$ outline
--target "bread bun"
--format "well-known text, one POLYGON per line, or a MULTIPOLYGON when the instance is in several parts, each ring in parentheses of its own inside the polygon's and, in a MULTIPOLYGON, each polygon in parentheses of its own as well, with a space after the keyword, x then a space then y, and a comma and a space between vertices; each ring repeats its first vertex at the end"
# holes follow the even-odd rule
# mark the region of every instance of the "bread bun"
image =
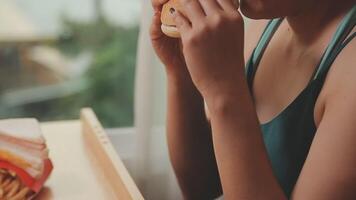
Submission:
MULTIPOLYGON (((176 38, 180 38, 180 34, 177 29, 175 23, 173 19, 173 13, 177 11, 178 11, 184 15, 185 15, 184 11, 183 11, 182 7, 179 2, 181 0, 170 0, 165 4, 164 4, 162 9, 161 16, 161 20, 162 24, 161 26, 162 32, 166 35, 170 37, 176 38)), ((232 0, 236 6, 237 8, 238 6, 238 0, 232 0)))
POLYGON ((162 23, 161 28, 164 34, 165 34, 170 37, 176 38, 180 38, 180 35, 176 27, 175 23, 173 19, 173 13, 177 11, 181 12, 183 15, 184 13, 180 5, 179 0, 171 0, 164 4, 163 6, 161 14, 161 21, 162 23))

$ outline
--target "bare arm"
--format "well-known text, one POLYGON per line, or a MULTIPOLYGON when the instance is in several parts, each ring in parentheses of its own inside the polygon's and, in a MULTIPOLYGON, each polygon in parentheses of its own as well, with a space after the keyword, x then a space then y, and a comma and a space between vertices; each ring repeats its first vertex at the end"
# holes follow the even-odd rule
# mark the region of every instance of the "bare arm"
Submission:
MULTIPOLYGON (((204 108, 203 99, 199 92, 194 85, 186 68, 185 63, 178 49, 178 40, 170 39, 163 35, 160 29, 160 13, 158 11, 167 0, 152 0, 152 4, 156 11, 151 28, 151 37, 153 46, 161 60, 166 66, 168 84, 168 111, 167 122, 168 144, 171 161, 180 186, 186 199, 211 199, 222 194, 222 190, 213 148, 212 138, 210 126, 206 119, 204 108)), ((265 26, 265 22, 254 22, 249 25, 251 32, 246 39, 250 45, 246 47, 247 55, 251 53, 257 41, 265 26)))
POLYGON ((214 95, 215 97, 211 98, 208 103, 211 114, 211 121, 213 133, 214 148, 221 178, 225 199, 254 199, 275 200, 286 199, 274 175, 270 164, 268 158, 263 141, 262 135, 253 102, 250 96, 246 82, 242 76, 237 84, 240 87, 226 87, 226 90, 214 95))
POLYGON ((158 56, 165 66, 167 75, 168 97, 167 135, 170 158, 180 186, 186 199, 211 199, 222 194, 219 177, 212 145, 211 133, 210 128, 204 113, 203 100, 193 83, 187 70, 186 65, 179 46, 179 40, 169 38, 162 33, 161 28, 161 15, 160 11, 163 4, 169 0, 152 0, 152 4, 155 11, 151 26, 150 33, 152 44, 158 56))
MULTIPOLYGON (((243 19, 229 0, 221 0, 217 3, 212 0, 202 0, 198 1, 186 0, 181 0, 187 16, 183 16, 179 12, 175 13, 175 21, 182 37, 184 57, 193 82, 206 101, 210 114, 214 150, 222 185, 226 199, 262 199, 281 200, 286 198, 273 173, 264 144, 254 104, 251 98, 244 73, 244 34, 243 19)), ((330 92, 330 96, 326 102, 324 115, 302 173, 293 194, 293 199, 322 199, 326 198, 335 199, 354 199, 355 195, 354 187, 356 183, 355 170, 351 170, 351 166, 355 166, 354 150, 355 138, 356 102, 355 87, 356 81, 348 75, 356 73, 355 68, 345 68, 345 66, 352 66, 354 61, 352 55, 353 49, 341 64, 335 64, 334 68, 345 69, 344 77, 339 77, 343 83, 343 92, 330 92), (343 132, 343 137, 338 138, 334 135, 339 132, 343 132), (342 173, 336 169, 344 168, 342 173), (334 181, 340 185, 334 187, 334 181), (338 109, 343 113, 337 113, 338 109)), ((183 122, 175 128, 182 128, 183 122)), ((192 147, 189 152, 195 151, 192 147)))
MULTIPOLYGON (((356 199, 356 194, 356 152, 355 148, 356 144, 356 82, 354 77, 356 73, 355 63, 353 55, 356 50, 356 44, 354 40, 342 53, 335 62, 324 85, 325 109, 307 159, 293 192, 292 199, 300 200, 307 199, 356 199)), ((212 105, 211 114, 214 146, 225 195, 226 199, 286 199, 282 191, 273 175, 262 140, 254 108, 242 78, 238 93, 230 90, 222 92, 220 96, 212 98, 210 105, 212 105), (241 104, 236 104, 237 100, 241 104)))
POLYGON ((170 157, 174 170, 180 186, 186 199, 211 199, 221 195, 222 191, 213 148, 210 127, 206 118, 204 111, 203 99, 191 81, 170 80, 168 82, 168 99, 167 134, 170 157))
MULTIPOLYGON (((214 153, 210 125, 207 121, 204 112, 204 107, 203 98, 195 87, 190 78, 187 80, 178 80, 172 77, 168 79, 168 113, 167 117, 168 121, 168 142, 171 161, 184 196, 188 199, 210 199, 218 196, 222 194, 222 190, 214 153)), ((249 58, 267 22, 263 20, 259 21, 251 21, 248 30, 250 34, 247 34, 246 41, 248 45, 246 48, 246 54, 249 58)))
POLYGON ((356 49, 356 42, 355 40, 348 44, 348 45, 338 57, 328 74, 322 93, 325 100, 324 105, 324 113, 319 125, 318 129, 305 164, 294 190, 292 197, 294 199, 321 199, 325 200, 342 199, 356 199, 356 122, 356 65, 354 56, 356 49))

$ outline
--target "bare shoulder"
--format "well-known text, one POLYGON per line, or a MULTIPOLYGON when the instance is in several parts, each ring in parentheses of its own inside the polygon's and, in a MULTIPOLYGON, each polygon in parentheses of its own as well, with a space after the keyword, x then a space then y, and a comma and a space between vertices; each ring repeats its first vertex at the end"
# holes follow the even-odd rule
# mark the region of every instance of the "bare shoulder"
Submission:
POLYGON ((259 40, 268 22, 268 20, 255 20, 247 19, 246 22, 245 41, 245 50, 244 52, 245 58, 246 63, 247 61, 251 55, 259 40))
POLYGON ((338 56, 331 67, 329 71, 326 79, 324 85, 324 91, 325 101, 328 102, 341 101, 345 100, 345 96, 347 93, 347 98, 354 98, 356 107, 356 53, 355 55, 356 49, 356 39, 354 39, 349 42, 338 56))
POLYGON ((356 195, 355 187, 356 183, 356 171, 353 169, 356 164, 355 150, 356 140, 356 78, 356 59, 355 55, 356 49, 356 40, 353 40, 345 47, 333 64, 327 76, 322 93, 325 95, 325 107, 324 112, 313 141, 307 158, 294 190, 292 199, 355 199, 356 195))
MULTIPOLYGON (((329 70, 327 75, 322 89, 319 95, 318 100, 317 107, 321 108, 319 114, 320 118, 318 119, 321 120, 324 118, 326 111, 338 112, 342 109, 350 111, 353 110, 348 108, 356 108, 356 56, 356 39, 353 39, 344 47, 335 60, 329 70)), ((356 109, 355 110, 355 121, 356 119, 356 109)))

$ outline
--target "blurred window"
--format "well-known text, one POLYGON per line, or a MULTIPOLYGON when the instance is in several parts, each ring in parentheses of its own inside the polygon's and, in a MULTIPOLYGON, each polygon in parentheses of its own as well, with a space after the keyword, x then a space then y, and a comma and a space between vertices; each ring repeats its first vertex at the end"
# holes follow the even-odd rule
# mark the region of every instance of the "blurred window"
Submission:
POLYGON ((107 127, 133 126, 133 91, 140 8, 140 0, 38 0, 34 1, 22 0, 0 0, 0 118, 21 117, 36 117, 42 121, 77 119, 80 108, 85 107, 92 107, 99 117, 100 121, 107 127))

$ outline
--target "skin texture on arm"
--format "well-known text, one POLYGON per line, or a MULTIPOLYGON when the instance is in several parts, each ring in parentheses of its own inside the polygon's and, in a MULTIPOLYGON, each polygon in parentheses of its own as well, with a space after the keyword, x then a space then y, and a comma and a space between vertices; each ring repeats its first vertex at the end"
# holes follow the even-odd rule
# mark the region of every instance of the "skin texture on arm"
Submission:
MULTIPOLYGON (((353 56, 356 49, 356 43, 352 42, 337 59, 330 72, 324 89, 325 101, 325 109, 308 156, 291 198, 297 200, 309 199, 314 200, 327 200, 340 199, 351 200, 356 198, 356 173, 355 169, 356 163, 355 149, 356 143, 356 92, 354 75, 356 74, 355 62, 353 56)), ((269 182, 274 179, 270 172, 261 140, 259 130, 255 129, 257 125, 252 123, 257 119, 253 114, 253 106, 238 107, 226 101, 226 99, 242 101, 243 97, 238 97, 223 97, 224 101, 212 114, 213 139, 217 157, 226 199, 285 199, 280 193, 277 185, 269 182), (242 117, 240 113, 245 113, 242 117)))
MULTIPOLYGON (((324 100, 324 111, 315 137, 308 156, 291 198, 298 200, 309 199, 313 200, 356 199, 356 173, 355 169, 356 163, 355 151, 356 141, 356 128, 355 124, 356 118, 356 82, 354 77, 356 73, 354 54, 356 50, 356 42, 352 41, 340 54, 330 70, 321 95, 324 100)), ((278 188, 278 184, 273 187, 273 182, 267 183, 275 178, 271 176, 260 137, 255 123, 256 119, 253 106, 249 104, 250 100, 240 93, 247 90, 240 87, 239 96, 228 96, 220 95, 222 99, 212 114, 213 140, 226 199, 237 199, 241 198, 252 199, 284 199, 278 188), (235 104, 236 101, 243 102, 243 107, 235 104), (236 177, 234 179, 228 177, 236 177)))
MULTIPOLYGON (((245 65, 246 65, 252 54, 255 47, 256 47, 259 40, 262 34, 268 23, 268 20, 253 20, 249 19, 248 25, 246 27, 245 33, 247 33, 243 35, 245 36, 244 40, 245 44, 244 53, 245 65)), ((210 116, 209 111, 206 105, 205 106, 205 111, 208 118, 210 121, 210 116)))
MULTIPOLYGON (((202 112, 203 98, 190 80, 179 82, 173 80, 168 80, 168 91, 167 136, 170 152, 171 161, 181 188, 186 199, 209 199, 222 195, 222 190, 214 153, 210 126, 207 122, 202 112)), ((248 59, 257 43, 259 38, 267 24, 267 20, 251 20, 247 29, 248 34, 245 39, 247 45, 245 49, 246 60, 248 59)))
MULTIPOLYGON (((156 11, 151 28, 151 36, 153 45, 162 62, 166 65, 168 93, 167 132, 167 137, 171 162, 183 194, 186 199, 210 199, 222 195, 222 190, 214 153, 210 125, 205 119, 206 118, 203 111, 203 99, 201 95, 194 85, 186 68, 184 61, 176 54, 181 55, 177 50, 178 45, 177 40, 166 37, 161 32, 159 19, 160 15, 159 11, 161 7, 167 0, 153 0, 152 3, 156 11)), ((263 20, 257 21, 251 20, 246 38, 247 47, 245 48, 246 52, 249 57, 268 21, 263 20)))
POLYGON ((283 193, 274 176, 263 143, 260 129, 253 103, 246 82, 244 72, 243 42, 244 38, 243 20, 230 0, 222 0, 218 3, 213 0, 203 0, 199 1, 189 0, 181 0, 187 16, 185 17, 178 13, 175 18, 177 27, 181 34, 183 45, 183 50, 188 70, 191 75, 193 82, 204 97, 211 115, 211 122, 213 133, 214 148, 225 198, 230 199, 284 199, 283 193))
POLYGON ((212 199, 221 195, 222 191, 214 153, 213 148, 211 130, 205 115, 204 110, 203 99, 192 83, 180 82, 168 81, 168 102, 167 125, 167 137, 171 162, 185 199, 212 199))
POLYGON ((322 93, 324 100, 324 113, 318 127, 318 129, 306 161, 293 193, 293 199, 329 200, 336 199, 342 199, 349 200, 356 198, 356 172, 355 168, 356 164, 356 124, 356 81, 355 77, 356 73, 355 55, 356 49, 356 41, 354 40, 348 44, 335 61, 328 74, 322 93))
MULTIPOLYGON (((212 0, 201 1, 181 0, 188 14, 184 16, 177 14, 176 23, 182 37, 183 47, 183 53, 187 64, 187 68, 194 84, 201 93, 206 101, 209 108, 215 153, 225 198, 230 199, 270 199, 277 200, 286 198, 273 173, 262 138, 262 134, 254 105, 244 75, 243 48, 243 22, 241 16, 228 5, 229 1, 219 0, 220 7, 212 0)), ((347 190, 335 189, 331 195, 335 199, 342 197, 354 197, 352 193, 353 179, 353 173, 345 173, 343 180, 347 190)), ((318 199, 321 192, 313 192, 313 189, 309 189, 310 195, 302 189, 294 191, 294 199, 304 199, 309 197, 318 199)), ((309 185, 313 186, 325 184, 329 186, 336 180, 337 175, 309 185)), ((313 149, 320 153, 324 149, 313 144, 309 157, 312 157, 313 149)), ((303 169, 303 173, 311 173, 305 179, 313 179, 311 167, 303 169)), ((339 151, 352 155, 352 150, 340 147, 339 151)), ((330 161, 323 164, 330 164, 334 161, 343 161, 339 158, 333 161, 332 156, 325 159, 330 161)), ((316 166, 321 167, 308 159, 306 166, 316 166)), ((353 163, 349 157, 347 162, 341 162, 349 167, 353 163)), ((318 130, 318 134, 324 134, 328 130, 318 130)), ((350 127, 353 123, 349 122, 349 133, 354 132, 350 127)), ((325 115, 322 121, 327 119, 325 115)), ((318 141, 318 135, 314 143, 318 141)), ((328 120, 328 124, 333 123, 328 120)))
POLYGON ((187 199, 212 199, 221 195, 222 191, 214 153, 213 149, 211 131, 204 112, 204 108, 203 99, 199 92, 194 85, 187 70, 185 62, 181 52, 179 40, 170 38, 164 35, 161 30, 160 11, 163 4, 169 0, 152 0, 155 13, 151 27, 151 38, 154 49, 166 68, 168 96, 167 127, 167 135, 168 145, 171 162, 184 197, 187 199))
POLYGON ((211 109, 211 121, 212 125, 214 146, 224 191, 224 195, 226 199, 260 199, 273 200, 286 199, 273 174, 264 145, 261 132, 255 111, 247 86, 239 88, 239 95, 232 95, 218 94, 219 97, 215 97, 215 102, 211 109), (236 101, 240 101, 241 105, 236 105, 236 101))
MULTIPOLYGON (((241 17, 232 5, 230 0, 180 0, 188 13, 186 17, 177 13, 175 20, 182 37, 184 62, 180 60, 179 65, 166 64, 168 77, 168 97, 169 101, 168 116, 168 139, 171 158, 177 177, 186 199, 209 199, 221 192, 219 174, 226 199, 270 199, 277 200, 286 198, 273 173, 263 141, 255 106, 248 89, 244 74, 244 68, 245 60, 252 51, 253 44, 244 46, 243 22, 241 17), (203 96, 206 101, 210 114, 212 133, 205 119, 203 105, 203 96)), ((291 199, 355 199, 355 173, 352 166, 355 166, 354 150, 355 142, 355 94, 355 84, 352 80, 356 70, 351 68, 354 59, 349 55, 356 50, 345 49, 332 68, 344 69, 337 71, 331 70, 321 96, 325 96, 323 105, 325 109, 320 121, 318 129, 308 157, 291 199)), ((302 13, 301 20, 292 20, 299 18, 294 16, 289 22, 300 22, 293 26, 295 32, 302 31, 297 39, 301 41, 311 36, 303 30, 309 16, 315 18, 313 11, 307 15, 302 13)), ((266 4, 250 4, 259 5, 256 10, 261 10, 269 1, 255 1, 266 4)), ((277 12, 272 16, 280 11, 287 12, 288 9, 275 9, 267 7, 277 12)), ((285 6, 293 0, 283 1, 285 6)), ((300 7, 304 1, 296 1, 300 7)), ((293 10, 295 5, 288 8, 293 10)), ((310 23, 309 28, 315 27, 310 23)), ((173 60, 160 58, 167 61, 173 60)))

